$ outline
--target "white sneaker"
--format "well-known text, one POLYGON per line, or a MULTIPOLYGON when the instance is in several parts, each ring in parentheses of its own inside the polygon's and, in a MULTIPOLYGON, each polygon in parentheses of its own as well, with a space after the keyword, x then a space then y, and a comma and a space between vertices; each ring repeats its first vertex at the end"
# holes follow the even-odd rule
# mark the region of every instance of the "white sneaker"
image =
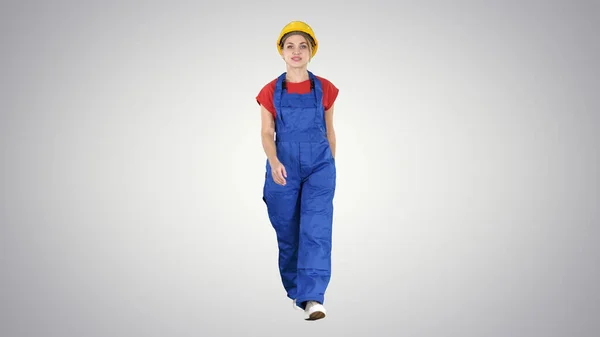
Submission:
POLYGON ((326 311, 324 306, 318 302, 314 301, 308 301, 305 308, 306 320, 318 320, 324 318, 326 315, 326 311))
POLYGON ((303 309, 301 309, 298 305, 297 307, 296 299, 294 299, 293 302, 293 308, 297 310, 303 311, 303 309))

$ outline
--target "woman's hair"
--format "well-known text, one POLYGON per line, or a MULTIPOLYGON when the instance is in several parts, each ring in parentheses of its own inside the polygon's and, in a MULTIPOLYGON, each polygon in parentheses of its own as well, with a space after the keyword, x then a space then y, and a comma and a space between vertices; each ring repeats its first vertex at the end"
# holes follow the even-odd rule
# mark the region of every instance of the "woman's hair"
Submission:
POLYGON ((314 49, 315 43, 312 37, 308 34, 304 32, 298 31, 291 31, 293 32, 286 33, 282 38, 280 42, 280 47, 283 49, 285 42, 287 38, 293 35, 300 35, 304 37, 308 43, 309 45, 309 50, 312 54, 312 50, 314 49))

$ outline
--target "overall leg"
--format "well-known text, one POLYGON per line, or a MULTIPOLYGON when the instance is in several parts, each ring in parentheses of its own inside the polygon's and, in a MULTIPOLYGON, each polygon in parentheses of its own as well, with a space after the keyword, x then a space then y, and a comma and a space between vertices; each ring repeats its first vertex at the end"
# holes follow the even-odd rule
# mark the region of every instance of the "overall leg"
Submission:
POLYGON ((313 300, 324 304, 324 295, 330 280, 331 268, 332 227, 333 209, 333 202, 336 180, 335 166, 332 160, 319 164, 302 185, 300 215, 300 231, 298 259, 298 295, 297 304, 304 309, 304 301, 313 300))
POLYGON ((278 255, 278 263, 281 280, 289 298, 294 299, 297 293, 297 266, 298 252, 299 230, 299 189, 290 189, 289 192, 280 194, 267 192, 265 196, 265 200, 267 204, 270 221, 276 233, 279 254, 278 255))
MULTIPOLYGON (((288 175, 285 186, 278 185, 273 180, 269 165, 267 165, 267 171, 264 188, 263 197, 267 207, 270 221, 276 233, 279 254, 278 255, 278 263, 281 279, 284 287, 289 298, 295 299, 297 295, 297 264, 299 235, 300 179, 297 172, 293 169, 293 164, 284 165, 285 165, 288 175)), ((287 163, 294 162, 291 160, 286 160, 287 163)))

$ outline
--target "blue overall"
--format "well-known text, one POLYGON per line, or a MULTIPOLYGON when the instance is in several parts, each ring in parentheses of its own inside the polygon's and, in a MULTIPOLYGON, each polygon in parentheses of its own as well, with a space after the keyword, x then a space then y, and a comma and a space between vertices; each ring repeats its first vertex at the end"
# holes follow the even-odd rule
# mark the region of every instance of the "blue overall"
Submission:
POLYGON ((286 169, 287 175, 285 186, 278 185, 273 179, 270 164, 267 159, 263 198, 266 204, 270 221, 276 233, 279 251, 279 269, 283 285, 289 298, 295 299, 298 306, 305 309, 305 301, 314 300, 324 304, 325 291, 330 281, 333 203, 336 181, 336 168, 326 131, 321 81, 308 71, 311 82, 311 92, 306 94, 288 93, 285 87, 285 73, 278 77, 274 93, 276 145, 277 157, 286 169))

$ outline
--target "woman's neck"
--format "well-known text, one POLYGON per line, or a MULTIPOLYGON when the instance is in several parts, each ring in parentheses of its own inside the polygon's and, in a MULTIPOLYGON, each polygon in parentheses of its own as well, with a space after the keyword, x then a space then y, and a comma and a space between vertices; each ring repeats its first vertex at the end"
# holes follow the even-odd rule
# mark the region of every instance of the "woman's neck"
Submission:
POLYGON ((288 67, 286 74, 286 81, 293 83, 297 83, 305 81, 309 79, 309 77, 308 72, 306 68, 292 68, 288 67))

